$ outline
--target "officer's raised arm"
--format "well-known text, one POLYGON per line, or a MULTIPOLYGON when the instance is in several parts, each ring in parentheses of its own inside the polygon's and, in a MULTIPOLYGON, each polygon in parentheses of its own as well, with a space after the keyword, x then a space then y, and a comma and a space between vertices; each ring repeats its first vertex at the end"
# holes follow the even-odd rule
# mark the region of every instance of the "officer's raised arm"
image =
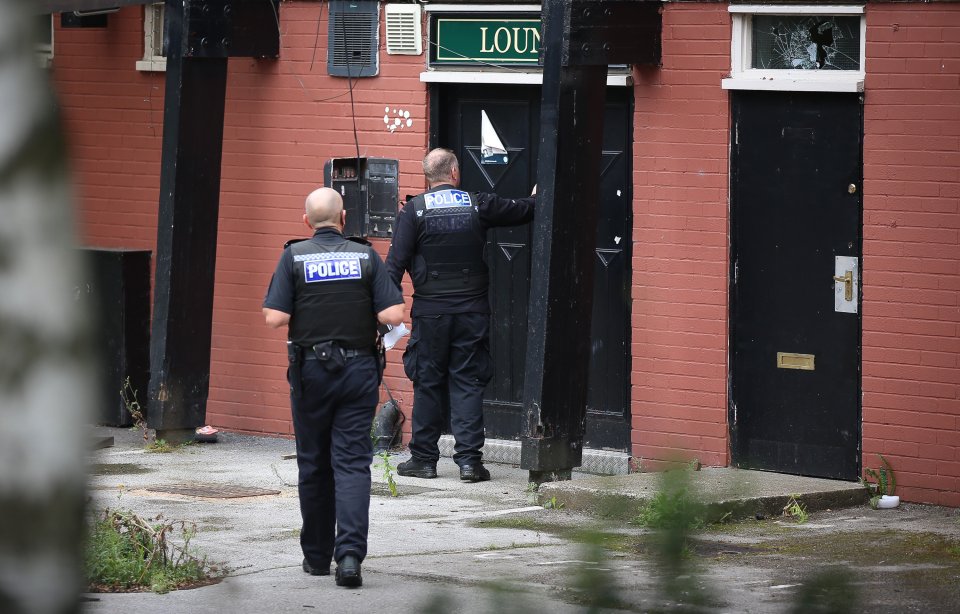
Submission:
POLYGON ((290 314, 278 310, 264 307, 262 311, 264 315, 267 326, 274 329, 283 327, 288 325, 290 320, 290 314))

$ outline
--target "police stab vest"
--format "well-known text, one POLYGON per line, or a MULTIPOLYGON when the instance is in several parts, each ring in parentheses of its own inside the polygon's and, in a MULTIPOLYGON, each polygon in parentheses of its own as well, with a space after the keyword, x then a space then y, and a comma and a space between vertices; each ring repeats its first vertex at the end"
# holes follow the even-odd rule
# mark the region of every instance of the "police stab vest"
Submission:
POLYGON ((371 248, 346 240, 336 243, 324 244, 315 239, 290 244, 295 281, 294 312, 289 323, 289 337, 295 344, 306 347, 325 341, 335 341, 345 349, 373 348, 376 336, 376 316, 374 312, 372 291, 373 275, 371 248))
POLYGON ((479 220, 478 208, 472 195, 463 191, 451 188, 425 193, 412 199, 417 218, 418 246, 412 269, 414 297, 437 297, 460 294, 467 295, 480 295, 488 290, 488 269, 483 257, 485 246, 485 232, 479 220))

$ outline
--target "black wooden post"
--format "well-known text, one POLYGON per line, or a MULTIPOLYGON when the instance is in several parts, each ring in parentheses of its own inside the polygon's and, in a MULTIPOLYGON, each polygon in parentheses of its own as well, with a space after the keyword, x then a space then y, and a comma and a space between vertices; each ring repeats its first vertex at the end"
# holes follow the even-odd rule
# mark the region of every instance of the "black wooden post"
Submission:
POLYGON ((192 437, 194 428, 204 424, 209 382, 212 320, 224 111, 228 56, 277 56, 279 52, 279 3, 247 0, 166 0, 167 58, 159 217, 151 347, 151 376, 149 388, 148 424, 157 430, 157 437, 178 442, 192 437))
POLYGON ((544 66, 539 157, 537 170, 539 201, 533 228, 533 258, 524 389, 525 428, 521 450, 521 467, 529 471, 532 483, 570 478, 572 468, 581 465, 589 365, 595 243, 601 169, 602 140, 607 64, 634 62, 659 62, 660 22, 659 3, 631 0, 544 0, 542 18, 542 54, 544 66))
POLYGON ((208 388, 223 126, 227 69, 227 57, 207 58, 184 57, 182 47, 185 16, 181 0, 166 0, 168 38, 161 178, 151 355, 148 419, 150 426, 157 429, 157 438, 180 440, 192 435, 192 429, 204 424, 208 388))

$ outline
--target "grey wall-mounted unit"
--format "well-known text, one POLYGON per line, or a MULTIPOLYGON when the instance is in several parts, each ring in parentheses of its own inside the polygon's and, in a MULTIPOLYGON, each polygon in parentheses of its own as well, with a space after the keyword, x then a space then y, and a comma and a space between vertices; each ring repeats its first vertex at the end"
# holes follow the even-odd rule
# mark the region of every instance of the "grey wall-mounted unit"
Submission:
POLYGON ((357 78, 377 76, 379 67, 378 57, 379 37, 379 3, 374 0, 331 0, 329 4, 328 43, 328 75, 357 78))

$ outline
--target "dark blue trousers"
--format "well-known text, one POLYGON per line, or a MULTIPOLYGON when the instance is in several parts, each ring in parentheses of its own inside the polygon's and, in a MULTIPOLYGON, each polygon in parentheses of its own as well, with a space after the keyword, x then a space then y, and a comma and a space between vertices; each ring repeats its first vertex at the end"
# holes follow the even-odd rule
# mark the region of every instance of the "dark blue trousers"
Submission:
POLYGON ((466 313, 434 316, 419 316, 413 319, 413 330, 404 357, 404 366, 408 377, 414 384, 414 402, 412 422, 412 437, 409 447, 413 459, 435 463, 439 458, 438 441, 448 414, 455 443, 453 460, 461 467, 482 461, 484 430, 482 401, 484 389, 492 376, 492 363, 489 351, 489 314, 466 313))
POLYGON ((304 556, 314 568, 328 568, 332 559, 338 561, 350 552, 363 561, 367 552, 371 479, 370 468, 373 453, 370 432, 378 397, 378 378, 375 358, 366 356, 348 359, 343 369, 337 373, 330 373, 316 360, 304 361, 301 365, 302 394, 299 398, 291 397, 299 474, 298 486, 302 523, 300 540, 304 556))

